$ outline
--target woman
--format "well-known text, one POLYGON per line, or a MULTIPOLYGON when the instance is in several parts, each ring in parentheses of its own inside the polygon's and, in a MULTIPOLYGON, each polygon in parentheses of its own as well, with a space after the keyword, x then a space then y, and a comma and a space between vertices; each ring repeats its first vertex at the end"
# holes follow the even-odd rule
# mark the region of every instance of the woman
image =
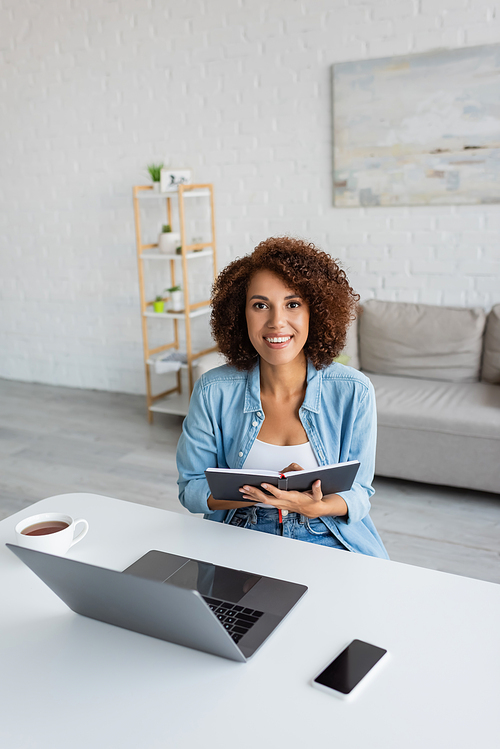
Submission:
POLYGON ((259 244, 252 254, 234 261, 221 272, 213 287, 211 324, 213 335, 228 364, 205 373, 195 385, 177 451, 181 503, 192 512, 202 512, 209 519, 387 559, 387 553, 369 516, 376 443, 376 416, 373 386, 362 373, 333 361, 341 352, 359 299, 350 286, 343 270, 325 253, 306 242, 286 237, 269 239, 259 244), (351 490, 323 496, 320 480, 315 482, 310 492, 283 491, 268 485, 241 487, 241 498, 226 502, 212 497, 203 471, 209 467, 268 469, 279 471, 307 469, 357 459, 361 465, 351 490))

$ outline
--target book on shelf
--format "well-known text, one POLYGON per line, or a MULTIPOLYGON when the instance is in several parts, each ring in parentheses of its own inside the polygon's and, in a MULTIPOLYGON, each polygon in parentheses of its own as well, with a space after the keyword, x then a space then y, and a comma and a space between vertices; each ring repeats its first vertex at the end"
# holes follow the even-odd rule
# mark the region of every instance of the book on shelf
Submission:
POLYGON ((156 374, 161 374, 169 372, 177 372, 183 364, 187 364, 187 354, 177 350, 173 350, 161 357, 156 358, 154 361, 154 367, 156 374))

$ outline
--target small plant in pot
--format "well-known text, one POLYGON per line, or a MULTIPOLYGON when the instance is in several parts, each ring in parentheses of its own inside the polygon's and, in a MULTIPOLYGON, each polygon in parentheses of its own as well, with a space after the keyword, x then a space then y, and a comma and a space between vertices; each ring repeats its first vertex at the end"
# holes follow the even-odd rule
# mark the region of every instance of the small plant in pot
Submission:
POLYGON ((164 224, 158 238, 158 247, 160 252, 165 254, 174 253, 177 246, 180 240, 180 234, 177 232, 173 232, 170 224, 164 224))
MULTIPOLYGON (((193 243, 196 244, 201 244, 203 240, 202 237, 193 237, 193 243)), ((198 247, 194 249, 193 252, 201 252, 203 249, 203 247, 198 247)))
POLYGON ((155 313, 160 313, 164 312, 165 303, 164 299, 161 295, 157 295, 153 303, 153 308, 155 313))
POLYGON ((164 311, 164 304, 165 304, 164 300, 162 296, 158 295, 153 303, 154 312, 159 313, 163 313, 164 311))
POLYGON ((170 303, 168 311, 173 312, 182 312, 184 308, 182 288, 177 285, 165 290, 169 293, 171 300, 171 305, 170 303))
POLYGON ((147 166, 147 169, 153 182, 153 188, 155 192, 160 192, 160 184, 161 170, 163 167, 163 163, 157 164, 152 163, 147 166))

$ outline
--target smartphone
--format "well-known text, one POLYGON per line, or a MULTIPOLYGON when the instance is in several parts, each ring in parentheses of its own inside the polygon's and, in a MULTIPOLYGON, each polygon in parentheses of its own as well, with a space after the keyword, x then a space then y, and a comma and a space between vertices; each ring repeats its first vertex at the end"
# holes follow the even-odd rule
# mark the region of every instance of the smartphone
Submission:
POLYGON ((313 686, 344 699, 348 699, 357 694, 360 689, 359 685, 366 682, 366 677, 368 673, 372 674, 375 667, 379 667, 382 661, 386 660, 388 651, 384 649, 361 640, 355 639, 325 668, 313 679, 313 686))

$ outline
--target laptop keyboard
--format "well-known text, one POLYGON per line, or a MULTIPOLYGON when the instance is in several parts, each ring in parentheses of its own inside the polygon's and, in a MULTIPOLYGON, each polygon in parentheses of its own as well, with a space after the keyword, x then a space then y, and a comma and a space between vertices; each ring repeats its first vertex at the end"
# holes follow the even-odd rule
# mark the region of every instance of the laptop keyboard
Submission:
POLYGON ((217 617, 231 636, 233 640, 237 643, 241 638, 258 620, 262 616, 264 612, 248 608, 231 603, 209 597, 203 596, 210 609, 212 609, 217 617))

